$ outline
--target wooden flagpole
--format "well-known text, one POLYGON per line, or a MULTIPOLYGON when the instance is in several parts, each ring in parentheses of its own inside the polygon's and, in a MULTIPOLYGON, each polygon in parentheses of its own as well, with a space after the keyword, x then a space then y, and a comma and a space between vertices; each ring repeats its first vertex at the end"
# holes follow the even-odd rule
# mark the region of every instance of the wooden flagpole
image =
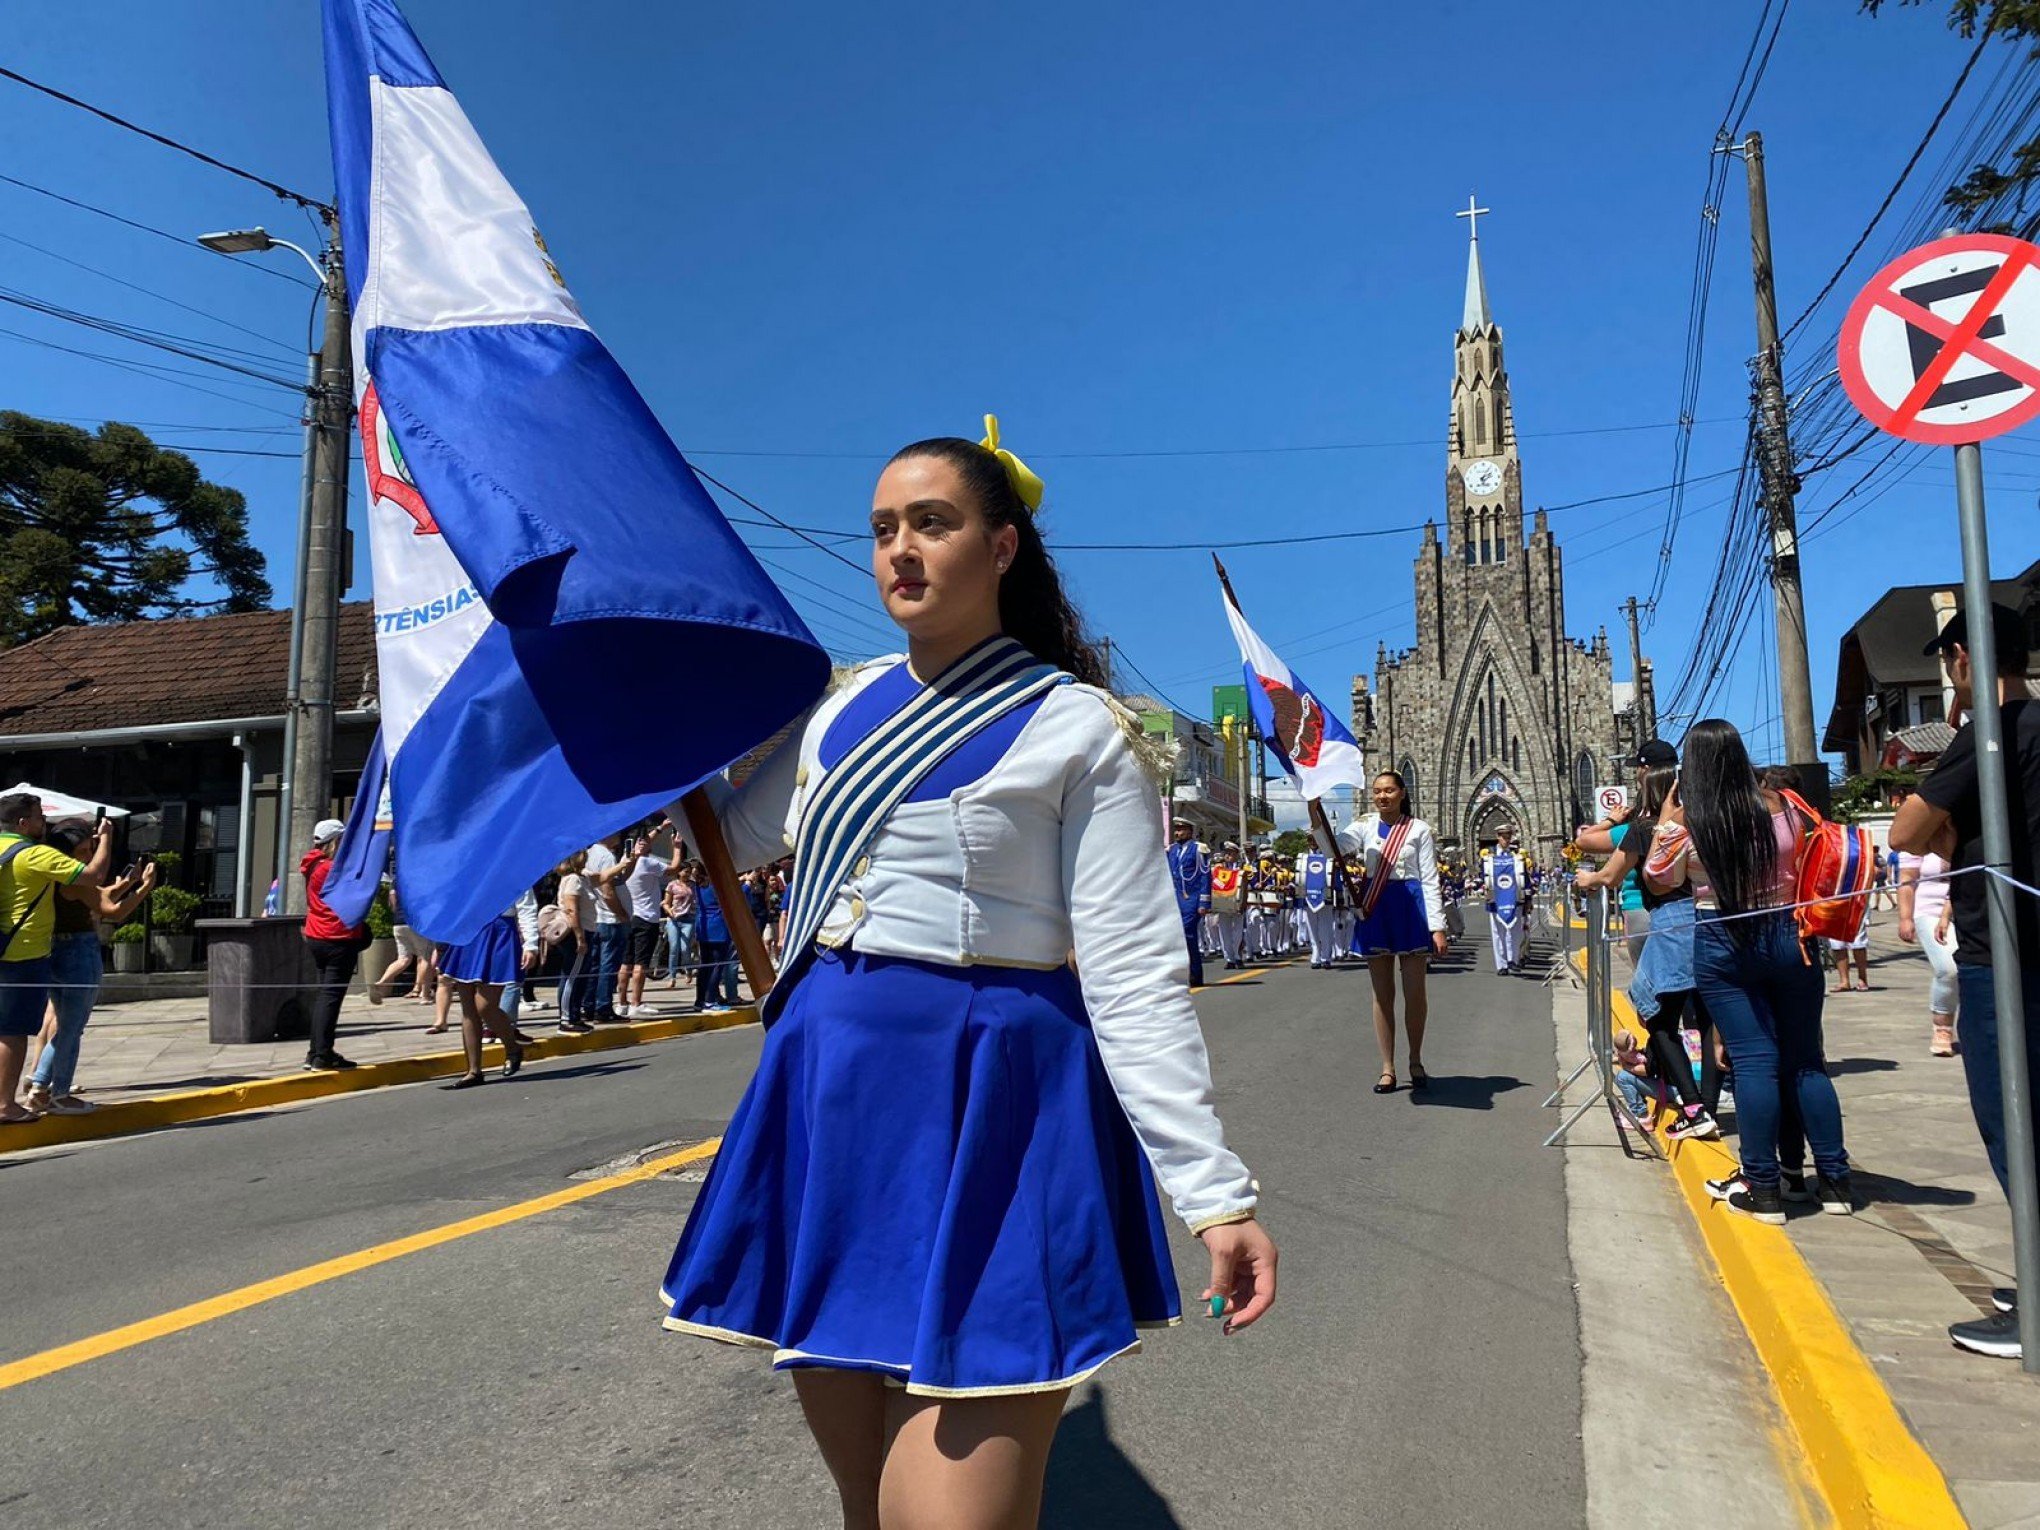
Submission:
POLYGON ((761 932, 743 892, 739 868, 735 867, 725 838, 705 788, 696 788, 683 796, 682 805, 687 822, 688 836, 704 865, 735 944, 737 955, 756 1001, 761 1003, 777 978, 761 932))

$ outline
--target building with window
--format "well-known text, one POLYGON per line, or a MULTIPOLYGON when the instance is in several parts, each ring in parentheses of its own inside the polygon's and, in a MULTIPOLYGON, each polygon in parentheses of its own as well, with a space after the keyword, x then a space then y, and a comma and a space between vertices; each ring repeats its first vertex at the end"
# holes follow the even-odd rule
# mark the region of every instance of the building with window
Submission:
MULTIPOLYGON (((0 780, 23 781, 129 809, 122 854, 175 853, 181 860, 179 881, 203 898, 202 918, 259 912, 277 863, 277 826, 291 613, 276 610, 198 618, 68 626, 0 654, 0 780)), ((331 814, 345 816, 376 728, 376 671, 370 606, 363 601, 340 607, 331 814)))
POLYGON ((1248 751, 1247 832, 1255 836, 1271 834, 1275 827, 1268 803, 1261 793, 1261 763, 1242 732, 1229 737, 1208 722, 1186 716, 1156 698, 1134 695, 1121 698, 1124 704, 1138 716, 1148 737, 1174 750, 1174 764, 1168 799, 1171 814, 1188 819, 1195 827, 1196 838, 1214 847, 1239 837, 1241 747, 1248 751))
MULTIPOLYGON (((1960 608, 1960 575, 1938 583, 1889 588, 1841 637, 1837 659, 1833 705, 1823 738, 1823 749, 1842 755, 1846 775, 1865 775, 1880 768, 1929 765, 1954 737, 1947 723, 1939 660, 1921 652, 1941 626, 1941 611, 1960 608)), ((2032 649, 2040 652, 2040 561, 2015 577, 1993 583, 1993 598, 2024 613, 2032 649)))

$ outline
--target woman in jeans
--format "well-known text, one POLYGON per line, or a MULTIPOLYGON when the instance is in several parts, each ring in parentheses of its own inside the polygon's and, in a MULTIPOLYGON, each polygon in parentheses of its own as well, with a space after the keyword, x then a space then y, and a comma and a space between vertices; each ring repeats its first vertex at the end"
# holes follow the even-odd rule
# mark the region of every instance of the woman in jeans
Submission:
MULTIPOLYGON (((121 922, 131 915, 156 884, 156 866, 151 860, 137 877, 106 888, 63 888, 55 901, 50 965, 51 982, 49 1006, 53 1024, 35 1064, 25 1102, 30 1111, 72 1116, 88 1113, 96 1107, 73 1091, 83 1032, 99 994, 103 971, 99 926, 102 919, 121 922)), ((58 831, 47 836, 46 843, 75 859, 88 858, 91 852, 88 834, 58 831)))
MULTIPOLYGON (((1641 938, 1628 994, 1647 1031, 1647 1047, 1661 1084, 1677 1097, 1678 1114, 1665 1133, 1672 1140, 1721 1135, 1712 1113, 1719 1100, 1719 1071, 1713 1064, 1713 1028, 1694 988, 1694 898, 1705 890, 1683 882, 1663 892, 1647 885, 1639 888, 1647 934, 1641 938), (1689 1013, 1702 1042, 1703 1074, 1697 1089, 1681 1033, 1689 1013)), ((1642 772, 1637 813, 1617 828, 1613 854, 1600 870, 1580 873, 1574 880, 1578 888, 1626 889, 1635 882, 1651 844, 1657 821, 1677 782, 1678 770, 1672 765, 1650 765, 1642 772)))
POLYGON ((677 860, 663 890, 662 913, 668 948, 669 989, 677 989, 682 974, 694 961, 695 927, 695 899, 692 863, 681 863, 677 860))
POLYGON ((1684 883, 1695 888, 1694 982, 1726 1045, 1735 1076, 1741 1173, 1706 1185, 1733 1212, 1782 1225, 1784 1198, 1809 1199, 1802 1175, 1789 1172, 1780 1159, 1798 1159, 1801 1133, 1812 1150, 1822 1211, 1848 1215, 1854 1207, 1839 1101, 1823 1057, 1824 968, 1805 951, 1793 913, 1797 845, 1806 825, 1780 795, 1759 786, 1738 731, 1725 720, 1697 722, 1685 740, 1683 775, 1662 815, 1644 871, 1646 884, 1661 892, 1684 883))
POLYGON ((1932 1025, 1931 1056, 1950 1057, 1956 1054, 1955 1018, 1958 1005, 1958 984, 1948 880, 1949 863, 1937 854, 1900 854, 1898 880, 1899 933, 1902 940, 1919 944, 1932 969, 1929 999, 1932 1025))
POLYGON ((336 1052, 334 1045, 340 1008, 362 951, 370 941, 364 925, 347 925, 327 906, 321 892, 333 865, 333 854, 346 826, 339 820, 327 819, 315 825, 312 847, 302 857, 299 868, 306 881, 307 912, 303 932, 318 975, 311 1005, 307 1067, 316 1070, 346 1070, 357 1066, 336 1052))

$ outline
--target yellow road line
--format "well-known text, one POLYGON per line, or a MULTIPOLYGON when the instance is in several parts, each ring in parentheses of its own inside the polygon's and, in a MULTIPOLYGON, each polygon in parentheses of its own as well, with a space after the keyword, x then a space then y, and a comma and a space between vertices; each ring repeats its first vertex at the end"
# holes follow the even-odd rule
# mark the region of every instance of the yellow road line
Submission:
POLYGON ((1202 992, 1206 989, 1233 984, 1266 974, 1271 971, 1284 969, 1293 965, 1297 957, 1288 957, 1270 966, 1252 968, 1238 972, 1230 976, 1205 983, 1191 989, 1192 993, 1202 992))
POLYGON ((722 1143, 720 1136, 619 1173, 351 1253, 0 1366, 0 1390, 11 1388, 280 1298, 412 1254, 567 1206, 714 1155, 722 1143))

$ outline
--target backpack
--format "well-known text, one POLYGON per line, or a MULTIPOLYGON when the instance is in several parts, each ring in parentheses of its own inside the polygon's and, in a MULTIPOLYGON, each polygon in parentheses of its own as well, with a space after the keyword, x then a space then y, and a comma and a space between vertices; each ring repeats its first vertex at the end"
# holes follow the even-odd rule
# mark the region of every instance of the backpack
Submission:
POLYGON ((1803 821, 1795 859, 1795 902, 1804 905, 1795 911, 1801 940, 1820 938, 1846 943, 1857 939, 1867 915, 1867 894, 1873 883, 1878 860, 1871 831, 1828 821, 1799 795, 1786 789, 1779 794, 1803 821))

